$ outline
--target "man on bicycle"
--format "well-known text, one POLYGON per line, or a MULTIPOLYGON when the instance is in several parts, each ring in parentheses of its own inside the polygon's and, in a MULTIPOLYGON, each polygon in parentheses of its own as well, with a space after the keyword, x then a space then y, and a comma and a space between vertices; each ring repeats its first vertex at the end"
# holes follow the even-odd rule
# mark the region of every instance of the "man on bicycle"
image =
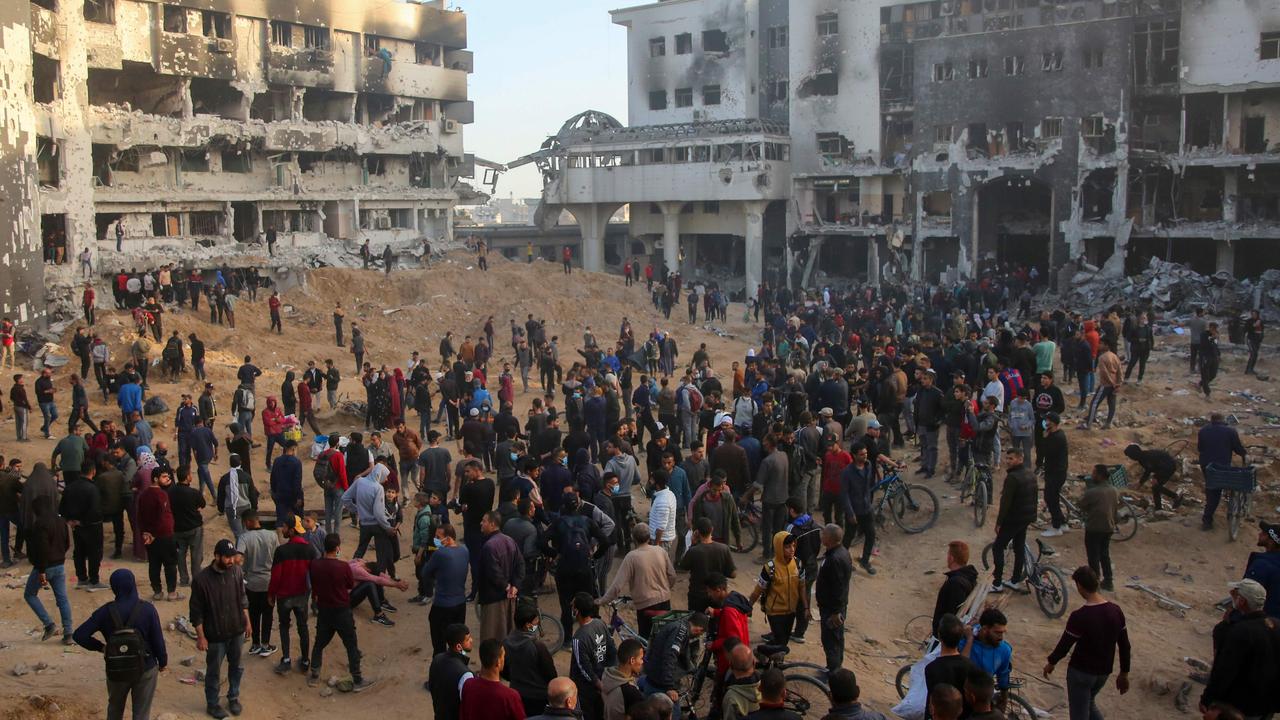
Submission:
POLYGON ((666 623, 654 631, 650 639, 644 662, 643 671, 638 683, 640 690, 647 696, 663 694, 669 697, 673 703, 672 720, 679 720, 679 695, 676 689, 681 678, 694 670, 692 647, 695 640, 705 634, 709 625, 709 617, 701 612, 693 612, 684 617, 666 623))
POLYGON ((994 676, 999 693, 995 701, 996 709, 1003 711, 1006 705, 1011 681, 1012 646, 1004 639, 1007 629, 1007 618, 998 608, 987 608, 980 614, 978 625, 972 628, 972 637, 964 639, 961 646, 961 653, 990 676, 994 676))

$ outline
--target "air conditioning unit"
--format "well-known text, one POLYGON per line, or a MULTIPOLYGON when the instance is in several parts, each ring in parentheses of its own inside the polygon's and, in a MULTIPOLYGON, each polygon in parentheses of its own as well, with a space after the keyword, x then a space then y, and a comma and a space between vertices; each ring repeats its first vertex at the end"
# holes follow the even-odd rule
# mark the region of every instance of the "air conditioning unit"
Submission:
POLYGON ((456 134, 459 130, 459 123, 455 120, 447 118, 442 118, 442 122, 441 125, 443 134, 456 134))
POLYGON ((375 218, 375 228, 381 230, 387 230, 391 228, 391 219, 387 216, 379 216, 375 218))
POLYGON ((231 54, 234 50, 234 40, 227 38, 218 38, 210 41, 209 47, 210 51, 222 54, 231 54))
POLYGON ((954 14, 955 6, 954 0, 942 0, 940 7, 940 16, 950 16, 954 14))
POLYGON ((693 110, 693 121, 698 122, 703 121, 705 116, 704 111, 700 110, 693 110))

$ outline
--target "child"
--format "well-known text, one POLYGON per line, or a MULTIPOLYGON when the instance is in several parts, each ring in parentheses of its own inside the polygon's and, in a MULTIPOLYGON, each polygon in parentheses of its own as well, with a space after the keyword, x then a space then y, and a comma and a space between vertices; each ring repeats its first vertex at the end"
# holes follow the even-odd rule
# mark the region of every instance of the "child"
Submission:
POLYGON ((323 557, 326 532, 322 526, 318 523, 318 512, 314 510, 305 511, 302 521, 305 532, 304 536, 317 552, 317 557, 323 557))
POLYGON ((1035 422, 1034 409, 1028 398, 1030 392, 1029 388, 1021 388, 1013 398, 1009 406, 1008 424, 1013 446, 1022 450, 1025 458, 1031 457, 1032 437, 1035 422))
POLYGON ((392 557, 389 562, 384 563, 387 572, 392 579, 398 579, 396 575, 395 564, 400 559, 401 555, 399 542, 400 528, 403 522, 403 510, 399 500, 399 490, 395 487, 387 487, 385 491, 385 507, 388 521, 392 531, 391 543, 392 549, 392 557))
POLYGON ((417 594, 408 601, 412 603, 422 605, 434 594, 430 583, 423 580, 422 569, 436 549, 434 544, 435 528, 440 526, 436 509, 440 503, 440 496, 435 491, 429 494, 420 492, 415 494, 414 500, 415 514, 411 546, 414 557, 415 575, 418 579, 417 594))

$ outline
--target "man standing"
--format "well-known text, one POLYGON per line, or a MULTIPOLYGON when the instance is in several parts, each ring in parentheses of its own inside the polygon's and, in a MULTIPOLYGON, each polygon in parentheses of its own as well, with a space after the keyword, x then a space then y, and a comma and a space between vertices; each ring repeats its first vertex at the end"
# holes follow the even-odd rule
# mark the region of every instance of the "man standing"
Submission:
POLYGON ((308 539, 301 521, 295 517, 293 524, 284 528, 287 543, 275 546, 272 552, 270 575, 267 587, 267 602, 276 608, 282 653, 282 658, 276 667, 275 672, 282 675, 288 673, 292 666, 290 635, 291 621, 296 620, 299 645, 299 670, 305 673, 310 669, 310 636, 308 624, 309 592, 309 574, 312 561, 317 558, 316 550, 308 539))
POLYGON ((1030 469, 1025 466, 1021 449, 1012 446, 1006 453, 1007 474, 1001 490, 1000 504, 996 520, 996 535, 993 548, 994 578, 991 593, 1002 593, 1005 589, 1016 590, 1023 579, 1026 533, 1028 527, 1036 518, 1038 506, 1038 490, 1036 480, 1030 469), (1005 549, 1013 543, 1014 565, 1010 580, 1002 584, 1005 549))
POLYGON ((27 432, 29 415, 31 409, 23 374, 14 374, 14 383, 10 390, 9 397, 14 412, 16 440, 20 442, 28 442, 27 432))
POLYGON ((1104 398, 1108 405, 1108 416, 1102 426, 1103 430, 1110 429, 1116 410, 1118 388, 1122 382, 1120 361, 1114 350, 1114 341, 1107 339, 1102 342, 1103 351, 1098 355, 1096 369, 1097 389, 1092 399, 1083 429, 1088 430, 1093 423, 1099 406, 1104 398))
POLYGON ((245 580, 251 635, 250 655, 265 657, 275 653, 276 647, 270 643, 272 624, 272 614, 268 593, 275 551, 279 545, 279 536, 276 532, 261 527, 258 514, 250 509, 240 515, 245 531, 236 541, 236 548, 242 556, 241 565, 245 580))
POLYGON ((174 533, 174 519, 168 489, 173 481, 171 471, 165 467, 157 467, 152 474, 154 484, 142 491, 137 500, 137 526, 142 535, 149 567, 149 574, 154 600, 166 599, 162 592, 161 577, 163 573, 168 592, 167 599, 171 601, 182 599, 176 590, 178 558, 174 533))
MULTIPOLYGON (((1219 411, 1210 414, 1210 423, 1199 430, 1197 436, 1198 463, 1203 473, 1210 465, 1231 466, 1234 455, 1239 455, 1243 465, 1247 460, 1246 451, 1235 428, 1227 425, 1224 415, 1219 411)), ((1206 490, 1201 530, 1208 531, 1213 529, 1213 517, 1221 500, 1222 488, 1211 488, 1206 490)))
MULTIPOLYGON (((645 544, 652 542, 670 555, 675 544, 677 528, 676 516, 680 513, 675 495, 668 487, 669 477, 667 469, 654 471, 650 478, 650 484, 654 492, 648 520, 651 537, 644 540, 645 544)), ((670 463, 674 468, 674 457, 670 463)))
POLYGON ((1190 371, 1193 375, 1199 368, 1200 343, 1207 326, 1204 307, 1196 307, 1192 318, 1187 323, 1187 334, 1189 338, 1190 364, 1190 371))
POLYGON ((460 623, 453 623, 443 630, 443 636, 448 650, 436 654, 430 665, 428 681, 422 685, 432 695, 433 718, 459 718, 461 686, 474 675, 468 667, 467 653, 473 648, 473 640, 467 625, 460 623))
POLYGON ((1224 620, 1213 629, 1214 660, 1205 689, 1200 699, 1199 707, 1203 711, 1215 703, 1224 702, 1234 706, 1247 718, 1266 718, 1279 707, 1274 686, 1275 669, 1280 661, 1280 631, 1276 627, 1276 621, 1268 616, 1264 609, 1266 597, 1264 588, 1255 581, 1247 580, 1229 583, 1231 606, 1224 620))
MULTIPOLYGON (((92 460, 82 460, 84 471, 72 473, 64 472, 66 483, 58 512, 66 521, 71 530, 74 546, 73 561, 77 580, 76 589, 102 590, 106 587, 99 582, 99 571, 103 553, 102 499, 100 491, 94 481, 97 467, 92 460)), ((78 436, 67 436, 78 438, 82 444, 84 439, 78 436)))
MULTIPOLYGON (((569 487, 563 491, 559 517, 547 533, 547 541, 549 552, 557 557, 555 577, 560 606, 562 627, 572 627, 573 614, 572 601, 574 596, 582 591, 593 597, 598 593, 591 565, 591 558, 596 548, 608 544, 608 539, 599 526, 581 505, 575 489, 569 487)), ((636 528, 644 528, 644 535, 633 528, 633 538, 640 538, 639 542, 647 546, 649 541, 649 531, 647 526, 638 523, 636 528)))
POLYGON ((1120 694, 1128 693, 1131 649, 1123 611, 1100 594, 1098 576, 1087 567, 1080 567, 1071 575, 1077 590, 1086 603, 1069 615, 1066 627, 1055 648, 1049 656, 1043 674, 1047 680, 1059 661, 1071 652, 1067 673, 1067 692, 1070 718, 1102 718, 1095 701, 1111 673, 1117 649, 1119 653, 1120 671, 1115 683, 1120 694))
POLYGON ((841 478, 841 487, 839 498, 843 504, 847 527, 852 519, 863 536, 863 549, 859 564, 869 575, 874 575, 876 571, 870 564, 875 542, 875 523, 871 508, 872 495, 875 484, 875 468, 868 458, 868 452, 866 444, 860 444, 854 447, 853 460, 845 469, 841 478))
POLYGON ((635 546, 623 559, 609 587, 599 600, 603 605, 622 595, 630 596, 637 614, 637 628, 641 637, 649 638, 654 615, 671 609, 671 592, 676 580, 676 573, 668 552, 656 544, 649 544, 648 528, 638 523, 632 530, 635 546))
POLYGON ((354 575, 349 563, 337 557, 341 541, 337 533, 325 537, 325 557, 310 562, 310 582, 317 607, 316 637, 311 656, 310 669, 307 681, 309 687, 315 687, 319 685, 324 649, 336 633, 341 639, 347 654, 349 671, 352 677, 352 692, 360 692, 369 688, 373 684, 361 674, 361 654, 358 645, 353 613, 350 604, 350 591, 355 585, 354 575))
POLYGON ((249 638, 250 628, 243 577, 237 559, 240 554, 230 540, 222 539, 215 545, 213 562, 202 570, 193 580, 189 606, 190 620, 197 633, 196 649, 205 652, 206 664, 204 687, 207 714, 218 720, 228 717, 228 713, 239 716, 243 711, 239 698, 242 674, 241 651, 244 640, 249 638), (228 689, 226 710, 219 703, 220 674, 224 658, 227 664, 228 689))
POLYGON ((1118 492, 1110 483, 1108 465, 1096 464, 1086 489, 1079 503, 1079 509, 1084 521, 1084 536, 1088 567, 1102 579, 1101 588, 1109 592, 1114 591, 1112 567, 1109 551, 1110 542, 1116 527, 1115 519, 1119 500, 1118 492))
MULTIPOLYGON (((778 449, 776 440, 771 433, 763 437, 763 447, 766 454, 755 475, 754 491, 760 494, 763 509, 761 538, 772 538, 785 527, 787 519, 786 501, 789 488, 789 459, 786 453, 778 449)), ((769 546, 763 544, 762 552, 763 558, 767 563, 770 556, 769 546)))
POLYGON ((468 549, 457 542, 455 526, 444 525, 437 528, 433 540, 440 543, 421 570, 421 581, 428 586, 434 586, 434 595, 428 619, 433 655, 439 655, 448 651, 451 646, 446 641, 447 629, 460 624, 466 617, 466 580, 470 564, 468 549))
POLYGON ((170 504, 174 519, 174 531, 175 549, 180 586, 188 586, 192 577, 196 575, 203 566, 203 520, 201 510, 206 507, 206 501, 200 489, 191 487, 190 467, 178 467, 178 482, 169 485, 170 504), (189 554, 189 566, 187 560, 189 554))
POLYGON ((736 577, 736 569, 732 555, 727 545, 712 539, 713 528, 712 521, 706 517, 701 517, 694 521, 693 545, 680 557, 679 568, 690 573, 689 578, 687 605, 691 612, 703 612, 711 605, 706 589, 706 580, 714 574, 726 577, 736 577))
MULTIPOLYGON (((76 629, 73 635, 75 642, 90 652, 105 654, 108 649, 104 641, 110 642, 118 631, 131 631, 140 642, 137 651, 142 654, 140 667, 134 666, 124 670, 108 666, 106 674, 108 695, 107 718, 111 720, 123 719, 125 702, 131 698, 134 718, 149 718, 158 675, 167 669, 168 661, 167 651, 159 618, 153 605, 140 599, 133 573, 127 569, 118 569, 111 574, 110 583, 115 598, 94 611, 89 618, 76 629), (102 641, 94 637, 95 633, 101 633, 102 641)), ((117 650, 112 650, 113 657, 120 658, 122 654, 117 650)), ((131 661, 137 655, 128 655, 131 661)))
POLYGON ((326 370, 324 378, 325 382, 326 396, 328 405, 331 410, 336 409, 338 388, 341 380, 340 372, 331 359, 325 359, 326 370))
POLYGON ((514 541, 500 532, 502 517, 497 511, 488 511, 481 521, 481 530, 484 540, 477 565, 479 576, 473 578, 473 589, 480 608, 481 628, 481 640, 495 638, 500 640, 508 635, 514 627, 514 611, 515 601, 524 573, 524 562, 514 541))
POLYGON ((481 642, 479 654, 482 668, 479 676, 473 676, 464 681, 461 688, 459 714, 460 720, 524 720, 525 712, 521 697, 516 691, 500 682, 505 665, 505 650, 501 640, 488 639, 481 642))
MULTIPOLYGON (((53 591, 63 628, 63 644, 72 644, 72 624, 71 607, 66 591, 65 556, 70 545, 67 523, 55 512, 52 494, 36 496, 30 500, 31 515, 24 529, 28 547, 28 557, 32 567, 24 592, 24 598, 43 626, 42 642, 53 636, 56 626, 38 597, 39 589, 47 587, 53 591)), ((37 464, 32 472, 32 480, 53 483, 53 478, 42 464, 37 464)))
POLYGON ((924 371, 920 377, 920 386, 915 395, 913 415, 920 444, 921 454, 920 467, 917 472, 927 478, 933 478, 935 471, 938 452, 938 431, 945 414, 943 393, 935 386, 936 372, 931 368, 924 371))
POLYGON ((771 631, 770 644, 788 646, 797 620, 808 611, 804 568, 795 560, 797 538, 784 530, 779 530, 772 537, 773 557, 763 567, 750 597, 751 605, 764 596, 763 608, 771 631))
POLYGON ((853 564, 849 553, 843 544, 843 529, 837 524, 827 524, 820 530, 820 539, 825 550, 818 568, 815 595, 815 599, 819 612, 821 641, 824 652, 828 673, 832 674, 844 666, 844 630, 853 564))
POLYGON ((1069 463, 1069 445, 1065 433, 1060 427, 1061 419, 1057 413, 1049 412, 1043 417, 1045 436, 1041 443, 1041 452, 1040 456, 1043 460, 1044 480, 1044 499, 1051 518, 1052 527, 1042 532, 1041 537, 1058 537, 1069 529, 1061 504, 1061 491, 1067 479, 1069 463))
POLYGON ((588 593, 579 592, 571 599, 575 622, 575 631, 572 637, 572 657, 569 675, 577 687, 581 700, 583 719, 588 720, 604 720, 604 707, 602 690, 604 670, 616 664, 616 647, 608 627, 599 619, 597 605, 588 593))
POLYGON ((520 696, 525 716, 532 717, 542 711, 548 704, 548 686, 559 675, 548 647, 537 638, 540 614, 537 607, 530 603, 518 605, 515 618, 516 628, 502 643, 506 655, 501 675, 520 696))
MULTIPOLYGON (((378 560, 393 574, 393 532, 388 517, 385 493, 383 483, 389 477, 389 468, 382 462, 376 462, 361 473, 343 494, 341 505, 357 517, 359 528, 359 540, 352 558, 362 559, 372 539, 378 560)), ((367 452, 361 448, 358 452, 367 452)))
POLYGON ((283 526, 288 518, 295 515, 300 517, 303 512, 302 463, 296 456, 297 441, 286 439, 283 443, 283 454, 273 462, 270 471, 269 489, 276 508, 277 525, 283 526))
POLYGON ((41 429, 42 434, 45 439, 52 439, 50 432, 51 427, 58 417, 54 396, 56 392, 52 378, 52 370, 47 367, 41 370, 40 375, 35 382, 34 387, 37 403, 42 413, 43 421, 41 429))

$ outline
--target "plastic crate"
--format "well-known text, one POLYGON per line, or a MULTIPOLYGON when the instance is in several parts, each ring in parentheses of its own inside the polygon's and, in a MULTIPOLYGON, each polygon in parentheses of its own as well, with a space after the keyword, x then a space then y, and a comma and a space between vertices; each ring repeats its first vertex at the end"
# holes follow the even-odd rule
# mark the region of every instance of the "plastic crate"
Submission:
POLYGON ((1112 486, 1118 488, 1126 488, 1128 485, 1128 477, 1126 469, 1124 465, 1114 465, 1108 466, 1109 472, 1109 481, 1112 486))
POLYGON ((1256 488, 1256 469, 1252 466, 1240 467, 1211 464, 1204 468, 1206 490, 1227 490, 1241 492, 1253 492, 1256 488))

